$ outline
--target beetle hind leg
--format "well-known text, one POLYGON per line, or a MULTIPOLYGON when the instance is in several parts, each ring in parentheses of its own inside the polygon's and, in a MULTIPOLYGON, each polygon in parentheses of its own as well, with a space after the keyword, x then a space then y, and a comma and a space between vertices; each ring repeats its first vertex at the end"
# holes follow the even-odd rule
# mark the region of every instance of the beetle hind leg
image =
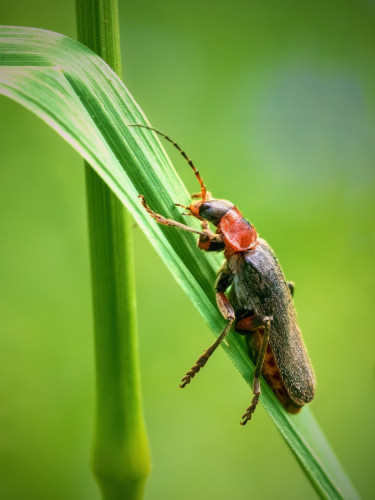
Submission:
POLYGON ((233 279, 233 275, 227 269, 223 269, 220 273, 216 283, 216 299, 218 307, 225 320, 227 320, 227 324, 222 332, 216 340, 197 360, 191 369, 184 376, 181 381, 180 388, 184 388, 206 363, 212 354, 225 338, 229 332, 235 320, 235 315, 234 310, 224 292, 228 287, 233 279))
POLYGON ((246 425, 247 421, 251 420, 252 415, 254 412, 257 406, 261 392, 260 385, 260 379, 258 378, 254 378, 253 391, 253 397, 250 405, 242 416, 242 420, 239 425, 246 425))
POLYGON ((226 326, 223 331, 212 345, 207 349, 204 352, 197 360, 191 369, 187 371, 185 375, 181 380, 182 383, 178 387, 183 388, 190 383, 191 379, 195 377, 195 376, 200 370, 207 362, 210 357, 216 349, 224 339, 231 328, 234 320, 234 317, 228 319, 228 322, 226 326))
POLYGON ((262 316, 254 316, 241 319, 236 326, 241 332, 245 332, 245 328, 250 332, 261 328, 263 331, 262 343, 259 351, 254 373, 253 390, 253 397, 250 405, 242 416, 241 425, 245 425, 252 417, 258 403, 261 392, 260 378, 268 344, 272 317, 262 316))

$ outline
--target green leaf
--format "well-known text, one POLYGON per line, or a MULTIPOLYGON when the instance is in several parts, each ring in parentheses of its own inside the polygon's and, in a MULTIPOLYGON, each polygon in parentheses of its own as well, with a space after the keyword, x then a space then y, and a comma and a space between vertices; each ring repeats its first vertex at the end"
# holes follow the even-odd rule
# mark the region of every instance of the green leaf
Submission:
MULTIPOLYGON (((76 41, 55 33, 30 28, 2 27, 0 31, 0 88, 2 93, 24 105, 39 116, 62 136, 84 157, 131 212, 171 272, 217 337, 225 324, 216 306, 213 288, 215 268, 197 248, 195 237, 191 234, 157 225, 145 212, 138 199, 138 194, 142 193, 151 207, 156 211, 176 220, 183 221, 174 203, 189 203, 189 196, 157 138, 147 130, 127 127, 128 123, 149 123, 124 85, 101 59, 76 41)), ((320 495, 325 498, 358 499, 358 495, 315 420, 309 408, 304 408, 300 414, 292 416, 286 413, 266 383, 262 383, 261 401, 320 495)), ((253 366, 238 335, 230 333, 227 345, 223 347, 247 383, 251 385, 253 366)))

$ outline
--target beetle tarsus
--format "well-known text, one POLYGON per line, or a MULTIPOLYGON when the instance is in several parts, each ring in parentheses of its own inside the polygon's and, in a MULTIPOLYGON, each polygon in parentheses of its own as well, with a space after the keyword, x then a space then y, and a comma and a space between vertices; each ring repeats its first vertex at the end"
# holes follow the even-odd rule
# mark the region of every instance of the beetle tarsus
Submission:
POLYGON ((251 404, 246 410, 244 414, 243 414, 241 418, 244 419, 239 424, 245 426, 247 422, 252 419, 252 414, 253 414, 259 401, 260 393, 260 392, 256 394, 254 394, 251 404))
POLYGON ((193 367, 191 368, 181 380, 182 384, 179 385, 180 388, 184 388, 186 385, 190 383, 191 379, 195 377, 195 376, 206 363, 210 355, 210 354, 207 349, 197 360, 193 367))

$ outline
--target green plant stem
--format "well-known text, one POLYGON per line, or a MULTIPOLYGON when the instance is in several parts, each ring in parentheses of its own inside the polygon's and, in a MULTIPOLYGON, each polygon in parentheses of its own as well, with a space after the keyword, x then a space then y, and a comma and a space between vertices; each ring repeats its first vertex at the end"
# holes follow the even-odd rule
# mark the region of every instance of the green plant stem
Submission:
MULTIPOLYGON (((150 470, 150 455, 142 411, 136 327, 135 285, 134 281, 131 221, 123 206, 89 165, 85 165, 93 293, 96 372, 96 417, 92 461, 92 469, 104 499, 142 499, 145 482, 150 470)), ((97 53, 121 76, 121 65, 117 0, 76 0, 78 39, 97 53)))

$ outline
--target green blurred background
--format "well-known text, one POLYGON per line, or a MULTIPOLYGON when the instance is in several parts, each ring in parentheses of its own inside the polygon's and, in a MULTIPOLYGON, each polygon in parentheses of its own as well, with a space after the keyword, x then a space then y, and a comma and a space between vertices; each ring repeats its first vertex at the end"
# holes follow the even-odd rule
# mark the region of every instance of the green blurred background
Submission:
MULTIPOLYGON (((119 1, 125 82, 153 124, 180 142, 198 165, 211 192, 235 202, 277 253, 288 279, 296 282, 295 300, 304 337, 317 374, 317 395, 311 407, 341 461, 363 498, 372 498, 375 485, 374 466, 374 298, 375 90, 375 4, 371 1, 313 2, 219 2, 119 1)), ((94 381, 92 323, 84 183, 82 160, 62 139, 29 112, 3 97, 0 101, 0 215, 1 219, 0 300, 1 335, 0 342, 0 497, 5 500, 36 499, 100 499, 88 465, 93 425, 94 381)), ((138 228, 134 228, 140 349, 145 413, 152 448, 153 470, 147 485, 146 499, 313 498, 317 495, 262 407, 245 429, 237 423, 251 396, 249 390, 226 356, 219 351, 195 383, 184 391, 177 390, 179 379, 213 337, 138 228)), ((75 37, 74 2, 16 0, 0 7, 0 22, 50 29, 75 37)), ((192 192, 198 186, 180 157, 171 150, 171 157, 192 192)))

